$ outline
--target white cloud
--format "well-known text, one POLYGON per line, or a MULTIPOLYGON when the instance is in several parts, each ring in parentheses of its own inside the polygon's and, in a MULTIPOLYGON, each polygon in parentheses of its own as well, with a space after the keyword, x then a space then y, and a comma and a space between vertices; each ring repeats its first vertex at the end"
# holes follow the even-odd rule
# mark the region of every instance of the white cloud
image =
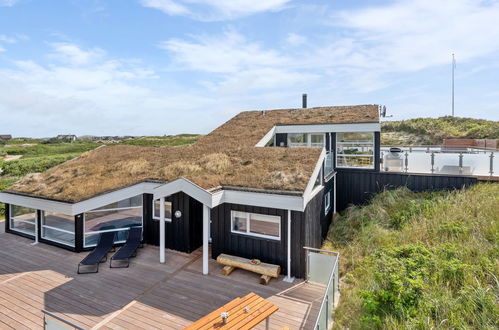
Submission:
POLYGON ((5 52, 5 47, 4 49, 1 45, 0 47, 0 52, 5 52))
POLYGON ((157 9, 169 15, 180 15, 189 17, 193 19, 204 21, 233 19, 262 12, 282 10, 291 0, 267 0, 263 1, 245 0, 139 0, 143 6, 157 9))
POLYGON ((265 50, 257 43, 248 42, 244 36, 234 31, 229 31, 220 36, 215 37, 199 36, 195 37, 192 41, 177 39, 171 39, 159 45, 160 47, 172 53, 175 61, 186 68, 192 70, 199 70, 207 72, 224 73, 235 73, 242 70, 253 68, 271 66, 280 66, 284 64, 289 60, 273 50, 265 50))
POLYGON ((96 48, 88 50, 84 50, 76 45, 69 43, 52 43, 49 45, 53 48, 53 52, 49 56, 60 61, 70 64, 75 65, 84 65, 89 64, 101 59, 105 56, 105 51, 101 50, 103 49, 96 48))
POLYGON ((292 58, 284 55, 278 51, 270 49, 264 49, 260 44, 249 41, 242 35, 234 31, 229 31, 218 37, 197 36, 190 40, 171 39, 159 45, 171 54, 174 61, 173 65, 176 70, 180 69, 210 73, 213 77, 217 77, 218 81, 214 84, 205 82, 205 86, 209 86, 213 88, 219 88, 225 92, 247 91, 253 89, 271 89, 288 87, 298 83, 302 83, 316 79, 318 75, 311 73, 304 73, 298 68, 293 67, 296 61, 292 58))
POLYGON ((15 38, 6 36, 7 35, 0 35, 0 40, 1 42, 10 43, 15 43, 17 40, 15 38))
POLYGON ((0 6, 11 7, 13 6, 21 0, 0 0, 0 6))
POLYGON ((304 44, 307 40, 307 38, 305 36, 293 33, 289 33, 286 38, 286 42, 291 46, 298 46, 304 44))
MULTIPOLYGON (((199 114, 199 109, 206 109, 213 101, 188 89, 180 89, 175 85, 157 83, 157 73, 135 60, 111 58, 107 55, 103 55, 90 61, 76 61, 85 65, 72 65, 78 57, 70 57, 69 63, 65 58, 48 57, 52 60, 49 64, 44 65, 32 60, 14 61, 12 68, 0 68, 0 112, 3 118, 18 135, 39 136, 48 136, 63 132, 71 132, 75 134, 92 134, 103 135, 126 134, 136 135, 151 134, 169 134, 180 133, 185 129, 193 131, 203 131, 212 125, 215 117, 208 109, 199 114), (192 129, 185 128, 185 122, 193 122, 192 129), (153 87, 149 87, 152 82, 156 82, 153 87), (200 123, 194 118, 201 118, 200 123)), ((68 54, 92 53, 92 50, 83 49, 76 45, 64 44, 72 50, 68 54)))
POLYGON ((450 56, 454 51, 462 62, 499 51, 499 29, 495 28, 499 19, 499 2, 495 0, 489 1, 454 0, 444 0, 436 2, 431 0, 413 0, 409 1, 397 1, 393 4, 385 6, 345 11, 333 16, 331 22, 350 31, 351 45, 346 48, 347 52, 358 54, 358 64, 390 71, 415 71, 442 64, 450 63, 450 56))

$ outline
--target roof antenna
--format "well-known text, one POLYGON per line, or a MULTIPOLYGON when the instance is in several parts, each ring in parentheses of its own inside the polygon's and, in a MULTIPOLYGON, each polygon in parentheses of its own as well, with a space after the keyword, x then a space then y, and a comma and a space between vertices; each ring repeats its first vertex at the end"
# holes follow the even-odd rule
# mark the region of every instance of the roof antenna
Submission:
POLYGON ((307 108, 307 94, 305 93, 306 94, 302 94, 302 108, 307 108))

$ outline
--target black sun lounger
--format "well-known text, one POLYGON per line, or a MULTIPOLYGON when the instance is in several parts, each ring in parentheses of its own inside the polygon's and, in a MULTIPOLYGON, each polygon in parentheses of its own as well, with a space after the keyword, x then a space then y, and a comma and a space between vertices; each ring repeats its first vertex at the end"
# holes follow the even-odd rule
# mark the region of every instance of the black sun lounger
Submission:
POLYGON ((142 233, 142 229, 138 227, 131 227, 128 232, 128 237, 126 243, 111 257, 110 262, 110 268, 129 268, 129 259, 136 256, 138 247, 141 247, 142 233), (116 263, 113 267, 113 260, 116 263), (116 266, 117 263, 121 265, 116 266))
POLYGON ((98 244, 93 251, 88 254, 78 265, 78 274, 93 273, 98 273, 99 263, 107 261, 107 255, 113 248, 115 232, 105 232, 100 235, 98 244), (80 269, 81 265, 85 268, 92 266, 92 271, 85 271, 81 272, 80 269))

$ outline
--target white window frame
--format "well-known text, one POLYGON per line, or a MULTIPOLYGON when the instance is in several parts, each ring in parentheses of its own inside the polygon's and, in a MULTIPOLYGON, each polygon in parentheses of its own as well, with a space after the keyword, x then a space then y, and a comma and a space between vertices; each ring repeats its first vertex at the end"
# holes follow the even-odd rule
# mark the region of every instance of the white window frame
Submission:
POLYGON ((18 205, 9 204, 9 220, 8 218, 9 223, 9 227, 11 231, 17 232, 36 237, 37 235, 37 227, 36 223, 38 220, 38 210, 34 209, 35 211, 35 223, 30 222, 25 220, 15 219, 12 215, 12 206, 20 206, 18 205), (13 225, 13 220, 15 220, 22 223, 26 223, 34 226, 35 228, 34 233, 20 229, 15 228, 13 225))
POLYGON ((325 133, 288 133, 287 136, 287 145, 290 147, 313 147, 324 148, 326 144, 326 138, 325 133), (308 138, 306 143, 292 143, 289 137, 291 134, 304 135, 308 138), (317 143, 312 144, 311 139, 312 135, 322 135, 323 139, 323 142, 321 146, 317 145, 317 143))
POLYGON ((249 236, 268 239, 279 241, 281 240, 281 217, 279 216, 255 213, 245 212, 243 211, 231 210, 231 224, 230 222, 231 229, 231 233, 249 236), (279 236, 274 236, 254 233, 250 231, 250 226, 251 220, 250 222, 251 215, 256 215, 260 217, 266 217, 268 220, 268 222, 279 223, 279 236), (233 229, 234 225, 234 219, 237 214, 242 218, 241 214, 245 214, 246 220, 246 231, 238 231, 233 229))
POLYGON ((324 214, 327 215, 327 214, 331 208, 331 191, 330 191, 325 195, 324 200, 325 208, 324 214))
MULTIPOLYGON (((153 198, 152 205, 152 219, 155 220, 160 220, 160 219, 159 215, 157 218, 155 215, 155 202, 157 201, 159 202, 160 200, 158 199, 154 200, 153 198)), ((168 201, 165 200, 165 205, 168 204, 170 204, 172 212, 173 215, 173 207, 172 202, 168 201)), ((166 218, 165 216, 165 221, 167 222, 171 222, 172 220, 172 218, 166 218)))
MULTIPOLYGON (((134 209, 143 208, 144 204, 142 199, 142 205, 138 206, 118 208, 102 209, 96 209, 84 212, 82 216, 83 220, 83 248, 87 248, 96 246, 98 244, 86 244, 86 235, 93 234, 99 234, 109 232, 114 232, 127 231, 131 228, 120 228, 110 229, 95 231, 91 231, 87 232, 86 223, 86 213, 105 212, 110 211, 114 211, 134 209)), ((140 228, 144 229, 144 221, 143 212, 141 212, 141 224, 140 228)), ((115 241, 114 244, 118 244, 125 243, 127 240, 121 240, 119 241, 115 241)), ((133 196, 132 199, 137 196, 133 196)), ((111 204, 113 203, 108 203, 111 204)))
POLYGON ((373 153, 372 155, 366 154, 349 155, 345 154, 338 154, 338 145, 341 144, 354 144, 357 142, 339 142, 338 140, 339 134, 336 134, 336 150, 334 150, 336 161, 336 167, 338 168, 361 169, 374 169, 375 167, 375 147, 376 149, 375 140, 375 132, 339 132, 342 133, 351 133, 368 134, 372 134, 372 143, 373 153), (341 166, 337 164, 339 164, 338 159, 339 155, 341 157, 370 157, 372 160, 372 166, 341 166))
MULTIPOLYGON (((45 240, 58 243, 64 245, 71 247, 75 247, 76 243, 76 235, 75 228, 73 225, 73 230, 72 232, 70 231, 46 225, 44 225, 45 217, 45 211, 41 210, 41 219, 40 223, 41 227, 40 233, 40 237, 45 240), (44 234, 44 228, 45 228, 69 234, 74 236, 74 243, 72 244, 65 241, 60 240, 52 238, 45 237, 44 234)), ((57 212, 51 212, 54 213, 59 213, 57 212)))

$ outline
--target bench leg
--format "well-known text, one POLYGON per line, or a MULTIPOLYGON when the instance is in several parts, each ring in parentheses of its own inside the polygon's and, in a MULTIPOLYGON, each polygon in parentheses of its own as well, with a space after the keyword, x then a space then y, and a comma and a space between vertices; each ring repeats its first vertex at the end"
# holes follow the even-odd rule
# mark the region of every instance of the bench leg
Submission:
POLYGON ((225 275, 226 276, 230 275, 230 273, 232 273, 235 269, 235 267, 231 266, 224 266, 222 270, 221 269, 221 274, 225 275))
POLYGON ((270 328, 270 317, 267 317, 265 323, 266 330, 269 330, 270 328))
POLYGON ((260 278, 260 284, 266 285, 270 282, 271 278, 271 277, 266 275, 262 275, 260 278))

